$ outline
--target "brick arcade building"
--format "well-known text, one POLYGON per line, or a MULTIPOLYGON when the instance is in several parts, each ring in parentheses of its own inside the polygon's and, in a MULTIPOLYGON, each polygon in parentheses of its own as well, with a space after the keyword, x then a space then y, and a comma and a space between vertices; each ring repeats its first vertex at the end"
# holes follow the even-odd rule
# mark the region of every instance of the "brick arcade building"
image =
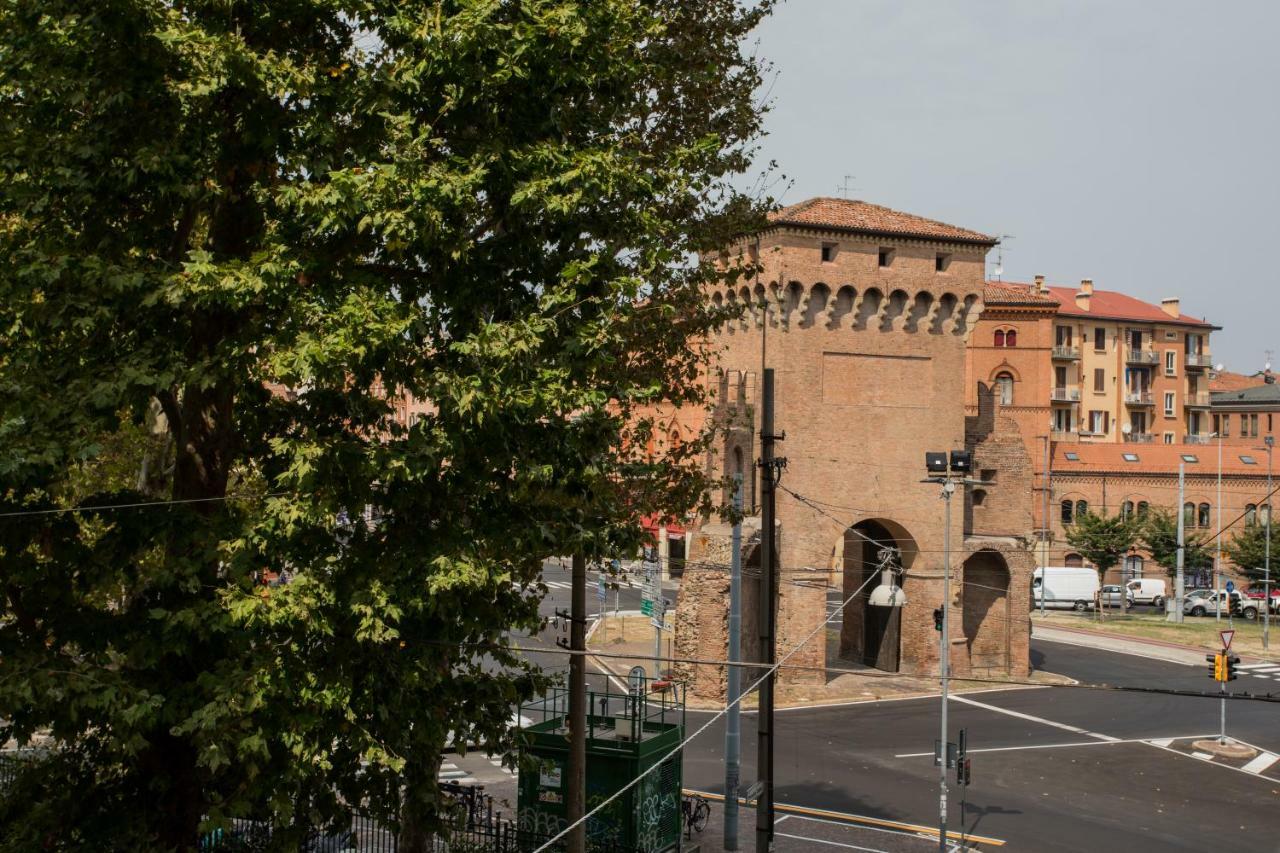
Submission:
MULTIPOLYGON (((923 483, 925 452, 971 448, 976 468, 991 484, 952 501, 951 659, 956 673, 1025 676, 1029 669, 1029 612, 1032 467, 1016 423, 985 384, 974 414, 966 416, 966 343, 983 308, 985 256, 996 240, 986 235, 859 201, 817 198, 775 212, 765 229, 729 248, 761 265, 756 280, 707 294, 715 302, 743 309, 719 332, 718 406, 713 415, 724 431, 709 464, 716 475, 743 473, 747 505, 758 503, 758 409, 762 366, 776 371, 776 429, 786 435, 777 452, 789 460, 777 496, 779 565, 777 646, 781 655, 804 643, 788 662, 816 669, 783 671, 784 681, 819 681, 823 665, 849 660, 891 671, 924 674, 938 671, 938 639, 931 612, 942 603, 944 505, 938 485, 923 483), (850 595, 875 575, 881 545, 898 547, 907 604, 901 608, 874 608, 865 602, 874 581, 845 610, 838 643, 824 634, 829 586, 850 595)), ((692 536, 689 559, 705 570, 686 573, 677 606, 677 652, 680 657, 724 658, 728 576, 715 568, 728 563, 727 527, 710 523, 692 536)), ((722 667, 685 668, 695 694, 716 695, 724 689, 722 667)), ((745 583, 743 650, 751 657, 755 610, 753 583, 745 583)), ((747 554, 747 567, 758 566, 758 554, 747 554)))

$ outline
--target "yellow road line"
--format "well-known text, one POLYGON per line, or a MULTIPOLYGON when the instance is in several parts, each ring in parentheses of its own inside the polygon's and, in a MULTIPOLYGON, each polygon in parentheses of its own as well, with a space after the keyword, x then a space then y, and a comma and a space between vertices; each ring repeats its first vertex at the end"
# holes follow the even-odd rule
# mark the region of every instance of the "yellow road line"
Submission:
MULTIPOLYGON (((858 824, 899 830, 938 837, 938 828, 884 819, 781 803, 774 803, 774 809, 778 812, 789 813, 805 816, 818 817, 857 825, 858 824)), ((1006 845, 1005 840, 983 836, 948 831, 947 838, 998 847, 1006 845)), ((707 792, 686 789, 682 792, 686 795, 698 795, 710 800, 723 802, 724 795, 707 792)), ((739 802, 744 805, 752 806, 754 802, 740 797, 739 802)))

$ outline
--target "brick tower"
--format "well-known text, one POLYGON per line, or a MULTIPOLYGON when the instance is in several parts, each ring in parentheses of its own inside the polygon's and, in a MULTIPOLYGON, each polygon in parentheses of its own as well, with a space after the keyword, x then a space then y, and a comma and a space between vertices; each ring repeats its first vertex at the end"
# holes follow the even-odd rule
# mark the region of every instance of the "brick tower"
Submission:
MULTIPOLYGON (((747 507, 759 501, 757 411, 762 366, 776 370, 776 429, 786 433, 777 453, 789 459, 776 496, 780 561, 777 646, 779 657, 804 642, 788 662, 816 668, 784 671, 784 681, 820 681, 822 666, 843 660, 906 673, 936 672, 938 654, 932 612, 941 602, 944 505, 936 485, 923 483, 925 452, 974 448, 979 470, 994 484, 952 504, 952 659, 955 671, 1024 675, 1028 669, 1031 470, 1013 421, 1000 415, 995 397, 985 392, 984 413, 965 421, 965 343, 983 307, 985 256, 996 240, 983 234, 859 201, 817 197, 776 212, 765 229, 729 248, 726 261, 736 253, 759 263, 761 273, 750 282, 715 289, 708 298, 743 310, 719 332, 717 419, 725 430, 709 464, 716 473, 743 472, 747 507), (850 595, 873 576, 881 544, 899 548, 907 606, 877 609, 865 603, 874 581, 844 611, 839 637, 827 637, 828 590, 850 595), (973 501, 995 509, 982 511, 982 530, 973 529, 973 501)), ((709 526, 691 544, 691 558, 712 571, 687 573, 679 604, 677 642, 683 656, 723 654, 724 582, 713 567, 727 558, 722 527, 709 526)), ((684 671, 697 692, 712 696, 720 690, 709 672, 684 671)), ((755 608, 744 608, 743 635, 751 654, 755 608)))

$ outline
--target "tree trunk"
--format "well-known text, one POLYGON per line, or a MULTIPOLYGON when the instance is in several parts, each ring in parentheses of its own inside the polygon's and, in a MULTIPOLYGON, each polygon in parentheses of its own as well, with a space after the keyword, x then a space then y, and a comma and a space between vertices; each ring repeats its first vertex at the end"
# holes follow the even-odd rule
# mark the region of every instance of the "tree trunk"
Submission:
POLYGON ((203 815, 203 796, 197 770, 195 747, 189 740, 173 736, 168 731, 156 731, 149 738, 149 746, 142 755, 142 765, 160 789, 157 805, 158 820, 157 833, 158 849, 169 851, 188 851, 196 848, 199 825, 203 815))
POLYGON ((429 853, 434 849, 432 833, 429 828, 436 813, 439 792, 437 780, 442 756, 436 753, 423 762, 407 765, 404 772, 406 778, 401 809, 401 828, 397 840, 397 853, 429 853))

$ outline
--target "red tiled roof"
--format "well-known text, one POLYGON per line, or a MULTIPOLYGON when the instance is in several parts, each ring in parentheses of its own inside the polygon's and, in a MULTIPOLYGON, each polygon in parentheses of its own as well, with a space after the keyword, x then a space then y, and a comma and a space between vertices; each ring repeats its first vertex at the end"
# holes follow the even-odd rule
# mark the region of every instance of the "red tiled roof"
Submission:
POLYGON ((996 281, 987 281, 983 293, 983 304, 988 305, 1005 305, 1058 307, 1057 301, 1049 297, 1036 292, 1034 285, 996 281))
MULTIPOLYGON (((1198 461, 1185 463, 1187 475, 1206 475, 1216 477, 1218 469, 1217 445, 1191 445, 1087 443, 1057 443, 1053 449, 1051 467, 1054 473, 1087 473, 1176 474, 1184 455, 1195 457, 1198 461), (1124 454, 1134 454, 1139 458, 1137 462, 1124 459, 1124 454), (1074 453, 1079 459, 1071 460, 1066 458, 1067 453, 1074 453)), ((1227 446, 1223 453, 1223 474, 1266 477, 1265 460, 1261 455, 1245 448, 1227 446), (1241 460, 1241 455, 1252 456, 1259 464, 1248 465, 1241 460)))
POLYGON ((1217 328, 1205 320, 1182 314, 1175 318, 1166 313, 1162 307, 1119 292, 1095 289, 1091 295, 1089 309, 1085 310, 1077 306, 1075 298, 1078 289, 1072 287, 1048 286, 1048 294, 1060 304, 1059 314, 1063 316, 1147 322, 1172 323, 1208 328, 1217 328))
POLYGON ((768 217, 772 223, 818 227, 886 235, 896 235, 991 245, 997 242, 997 238, 974 231, 862 201, 827 197, 816 197, 772 212, 768 217))
POLYGON ((1211 375, 1208 388, 1212 392, 1221 392, 1238 391, 1266 384, 1264 375, 1260 373, 1249 375, 1241 374, 1228 371, 1224 371, 1211 375))

